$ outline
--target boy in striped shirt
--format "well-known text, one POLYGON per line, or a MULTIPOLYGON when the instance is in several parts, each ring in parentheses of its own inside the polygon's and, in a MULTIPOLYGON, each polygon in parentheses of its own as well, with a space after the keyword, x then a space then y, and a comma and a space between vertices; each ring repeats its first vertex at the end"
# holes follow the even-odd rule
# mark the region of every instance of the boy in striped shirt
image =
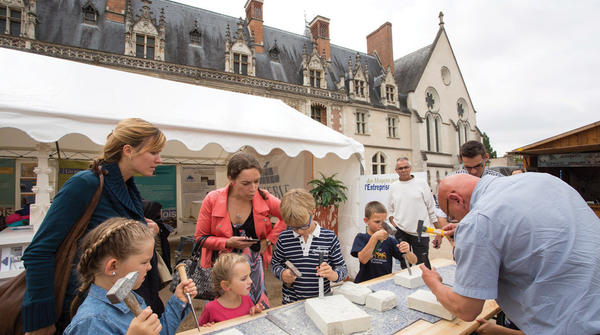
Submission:
POLYGON ((311 194, 303 189, 292 189, 282 197, 280 206, 283 219, 290 229, 281 232, 277 241, 271 264, 274 275, 283 281, 282 292, 282 303, 285 304, 304 299, 318 296, 318 278, 323 276, 325 293, 330 292, 330 281, 337 282, 344 280, 347 276, 348 271, 341 253, 339 240, 332 230, 321 228, 317 222, 312 219, 315 211, 315 201, 311 194), (296 277, 290 269, 286 268, 284 263, 289 260, 302 273, 302 277, 296 277), (319 252, 325 253, 324 262, 319 264, 319 252))

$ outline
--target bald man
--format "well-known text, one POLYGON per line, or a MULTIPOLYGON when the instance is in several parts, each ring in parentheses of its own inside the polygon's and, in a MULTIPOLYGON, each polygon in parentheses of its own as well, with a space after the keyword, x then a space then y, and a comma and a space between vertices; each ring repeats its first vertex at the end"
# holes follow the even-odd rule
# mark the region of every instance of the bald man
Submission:
POLYGON ((526 334, 600 334, 600 220, 576 191, 558 178, 545 173, 527 173, 506 177, 485 176, 481 178, 465 174, 452 175, 444 179, 440 185, 438 194, 440 207, 449 217, 461 222, 444 227, 455 236, 456 277, 453 288, 443 285, 438 273, 421 265, 424 281, 444 307, 465 321, 474 320, 481 311, 486 299, 495 299, 508 317, 526 334))

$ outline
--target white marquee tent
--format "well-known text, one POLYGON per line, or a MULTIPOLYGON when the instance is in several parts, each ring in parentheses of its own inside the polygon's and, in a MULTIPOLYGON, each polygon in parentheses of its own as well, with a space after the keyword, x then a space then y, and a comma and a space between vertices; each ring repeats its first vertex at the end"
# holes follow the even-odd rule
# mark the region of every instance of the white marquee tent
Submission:
MULTIPOLYGON (((107 135, 119 120, 131 117, 140 117, 158 126, 166 135, 168 142, 162 154, 167 162, 202 161, 222 162, 231 153, 248 146, 261 155, 279 151, 291 158, 304 157, 304 166, 308 166, 307 176, 334 173, 349 186, 349 201, 341 207, 339 233, 343 248, 344 256, 348 257, 353 237, 360 230, 358 184, 364 149, 360 143, 313 120, 278 100, 215 89, 172 81, 24 52, 0 48, 0 72, 3 78, 0 82, 0 156, 22 155, 25 151, 38 158, 36 204, 32 206, 32 222, 34 226, 40 223, 49 205, 48 174, 48 155, 56 146, 60 146, 60 152, 95 155, 104 143, 107 135)), ((351 273, 355 274, 357 270, 350 267, 351 273)))

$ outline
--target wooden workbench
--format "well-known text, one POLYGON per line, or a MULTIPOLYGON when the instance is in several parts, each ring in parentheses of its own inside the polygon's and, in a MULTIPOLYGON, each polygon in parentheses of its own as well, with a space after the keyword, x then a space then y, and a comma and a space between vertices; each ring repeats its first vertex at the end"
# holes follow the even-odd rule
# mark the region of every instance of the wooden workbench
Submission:
MULTIPOLYGON (((402 335, 467 335, 476 330, 478 326, 478 321, 466 322, 457 318, 453 321, 441 320, 432 324, 424 320, 419 320, 396 333, 402 335)), ((211 327, 203 327, 200 334, 204 334, 227 328, 259 318, 265 317, 266 313, 262 313, 254 316, 244 316, 218 323, 211 327)), ((478 316, 487 320, 499 312, 500 308, 494 300, 489 300, 485 302, 482 313, 478 316)), ((363 285, 370 285, 393 278, 393 274, 390 274, 360 283, 363 285)), ((441 267, 454 264, 453 261, 445 259, 435 259, 430 262, 435 267, 441 267)), ((181 335, 186 335, 199 334, 198 329, 193 329, 179 333, 181 335)), ((274 310, 283 306, 279 306, 271 309, 274 310)))

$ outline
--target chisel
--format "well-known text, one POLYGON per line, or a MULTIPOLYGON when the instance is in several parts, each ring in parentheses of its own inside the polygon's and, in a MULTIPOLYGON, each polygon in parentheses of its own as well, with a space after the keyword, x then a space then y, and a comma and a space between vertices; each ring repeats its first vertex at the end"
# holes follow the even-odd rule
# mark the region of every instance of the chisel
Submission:
MULTIPOLYGON (((402 242, 402 240, 398 238, 397 234, 398 230, 394 228, 392 224, 387 221, 383 221, 382 226, 382 227, 389 235, 394 236, 397 238, 398 242, 402 242)), ((407 253, 402 253, 403 257, 409 273, 409 275, 412 275, 411 267, 410 264, 407 259, 406 254, 407 253)))

